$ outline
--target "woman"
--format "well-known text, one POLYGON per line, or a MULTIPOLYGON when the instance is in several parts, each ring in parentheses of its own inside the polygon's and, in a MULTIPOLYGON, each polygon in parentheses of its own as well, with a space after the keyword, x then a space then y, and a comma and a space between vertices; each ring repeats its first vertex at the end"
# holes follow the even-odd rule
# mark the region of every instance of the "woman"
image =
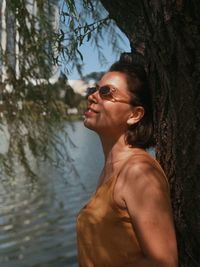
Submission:
POLYGON ((84 125, 98 134, 101 140, 105 157, 105 163, 99 181, 97 189, 88 203, 80 212, 77 218, 77 235, 79 266, 84 267, 177 267, 177 253, 175 233, 171 209, 168 180, 158 162, 144 150, 153 145, 153 130, 151 100, 145 73, 138 56, 131 57, 128 53, 124 53, 118 62, 114 63, 108 72, 104 75, 96 86, 88 89, 88 108, 85 114, 84 125))

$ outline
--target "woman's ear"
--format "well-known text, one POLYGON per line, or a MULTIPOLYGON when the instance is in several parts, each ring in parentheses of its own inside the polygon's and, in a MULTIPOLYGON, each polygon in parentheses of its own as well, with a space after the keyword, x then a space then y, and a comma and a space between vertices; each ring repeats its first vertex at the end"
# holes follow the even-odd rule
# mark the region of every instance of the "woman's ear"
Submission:
POLYGON ((140 121, 144 115, 145 112, 143 107, 141 106, 138 106, 134 107, 132 112, 127 121, 127 123, 128 125, 132 125, 140 121))

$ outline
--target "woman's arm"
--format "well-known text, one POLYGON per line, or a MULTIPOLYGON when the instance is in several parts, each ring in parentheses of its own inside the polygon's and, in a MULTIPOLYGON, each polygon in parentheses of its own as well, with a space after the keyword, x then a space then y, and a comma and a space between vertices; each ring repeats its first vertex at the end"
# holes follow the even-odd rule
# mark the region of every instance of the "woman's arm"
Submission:
POLYGON ((128 210, 131 218, 133 227, 144 256, 142 258, 135 262, 134 266, 141 267, 177 267, 178 265, 177 249, 175 233, 171 209, 170 199, 166 180, 162 172, 148 161, 143 161, 138 161, 127 165, 129 165, 123 173, 124 177, 120 186, 120 198, 128 210))

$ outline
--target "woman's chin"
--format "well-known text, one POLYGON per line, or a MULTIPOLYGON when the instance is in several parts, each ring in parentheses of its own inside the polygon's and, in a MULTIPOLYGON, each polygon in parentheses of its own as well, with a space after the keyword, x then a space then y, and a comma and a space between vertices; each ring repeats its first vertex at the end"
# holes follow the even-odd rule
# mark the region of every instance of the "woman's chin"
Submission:
POLYGON ((93 126, 89 119, 87 118, 85 118, 83 122, 85 127, 89 129, 93 130, 93 126))

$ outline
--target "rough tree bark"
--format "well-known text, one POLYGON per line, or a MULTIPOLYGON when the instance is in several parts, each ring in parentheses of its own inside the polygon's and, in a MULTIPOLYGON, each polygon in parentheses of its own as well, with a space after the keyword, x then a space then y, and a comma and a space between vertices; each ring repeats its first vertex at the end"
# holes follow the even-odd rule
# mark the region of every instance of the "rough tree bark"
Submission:
POLYGON ((200 204, 200 185, 199 181, 200 177, 200 21, 199 17, 200 11, 200 0, 194 0, 186 1, 182 0, 140 0, 125 1, 117 0, 113 1, 105 0, 101 0, 103 5, 122 30, 128 37, 133 47, 139 51, 144 52, 149 73, 151 87, 153 93, 156 139, 156 155, 170 180, 172 201, 176 226, 179 251, 179 265, 186 267, 195 267, 200 266, 200 222, 199 218, 200 204))

